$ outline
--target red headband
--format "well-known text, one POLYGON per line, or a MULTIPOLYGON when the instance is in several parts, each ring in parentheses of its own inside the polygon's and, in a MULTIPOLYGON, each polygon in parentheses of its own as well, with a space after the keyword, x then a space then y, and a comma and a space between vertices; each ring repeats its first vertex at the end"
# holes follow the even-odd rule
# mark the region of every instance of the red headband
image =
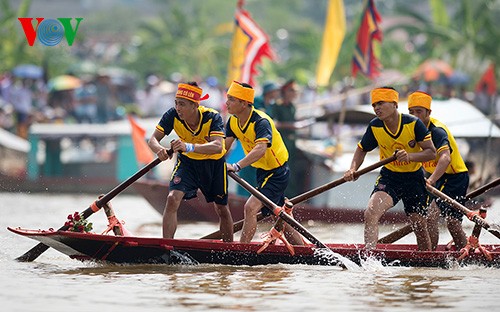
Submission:
POLYGON ((202 98, 201 93, 202 95, 202 89, 198 87, 187 84, 181 83, 179 83, 176 95, 176 97, 183 98, 193 102, 198 103, 203 100, 205 100, 209 98, 209 94, 205 94, 202 98))

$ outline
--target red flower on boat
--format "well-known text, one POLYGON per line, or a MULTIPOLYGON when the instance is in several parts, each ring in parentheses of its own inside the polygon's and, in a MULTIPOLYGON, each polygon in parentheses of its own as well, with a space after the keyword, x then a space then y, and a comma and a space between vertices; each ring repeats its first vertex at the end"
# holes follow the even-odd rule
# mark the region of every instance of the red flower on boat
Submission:
POLYGON ((77 212, 76 212, 72 215, 73 214, 68 215, 67 220, 64 225, 68 227, 67 231, 80 232, 90 232, 92 229, 92 223, 89 222, 84 218, 77 212))

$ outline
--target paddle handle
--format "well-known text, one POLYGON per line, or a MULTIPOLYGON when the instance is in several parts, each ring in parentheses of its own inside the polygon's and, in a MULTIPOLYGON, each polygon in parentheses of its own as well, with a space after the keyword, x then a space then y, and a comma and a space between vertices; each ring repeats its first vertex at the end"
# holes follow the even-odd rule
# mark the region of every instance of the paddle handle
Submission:
MULTIPOLYGON (((434 187, 427 184, 426 187, 429 192, 434 195, 449 203, 465 215, 469 217, 471 214, 473 212, 458 202, 434 187)), ((491 225, 485 220, 478 215, 474 214, 470 217, 471 221, 475 222, 476 224, 480 225, 498 238, 500 238, 500 231, 491 228, 491 225)))
POLYGON ((499 185, 500 183, 500 178, 497 178, 489 183, 473 191, 466 195, 469 199, 471 199, 478 196, 499 185))
POLYGON ((272 210, 275 214, 286 222, 315 245, 320 248, 329 248, 320 241, 311 233, 300 224, 283 210, 264 195, 235 173, 231 171, 227 174, 249 192, 258 199, 268 208, 272 210), (275 212, 280 211, 277 213, 275 212))
MULTIPOLYGON (((303 202, 315 196, 335 187, 347 182, 343 177, 336 180, 330 182, 319 187, 313 189, 295 197, 289 200, 293 205, 303 202)), ((362 175, 387 164, 397 159, 395 152, 391 157, 386 158, 380 161, 355 172, 353 177, 357 178, 362 175)))
POLYGON ((137 172, 132 176, 114 188, 112 190, 96 201, 97 208, 102 208, 104 205, 115 197, 129 186, 143 176, 149 171, 163 161, 158 158, 156 158, 137 172))
POLYGON ((389 244, 393 243, 398 240, 413 232, 412 226, 410 225, 406 225, 406 226, 394 231, 378 240, 378 243, 383 244, 389 244))
MULTIPOLYGON (((411 225, 407 225, 385 236, 378 240, 378 243, 390 244, 395 242, 409 234, 413 231, 411 225)), ((467 199, 470 200, 484 193, 500 184, 500 178, 498 178, 491 182, 468 193, 466 196, 467 199)))

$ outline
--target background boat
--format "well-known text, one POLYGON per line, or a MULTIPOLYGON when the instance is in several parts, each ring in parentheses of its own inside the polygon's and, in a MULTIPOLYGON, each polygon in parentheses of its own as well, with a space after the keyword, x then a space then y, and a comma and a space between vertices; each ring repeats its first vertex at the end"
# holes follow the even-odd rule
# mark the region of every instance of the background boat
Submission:
POLYGON ((21 177, 25 175, 27 156, 30 147, 28 141, 5 130, 0 127, 0 159, 2 160, 0 163, 0 176, 21 177))
MULTIPOLYGON (((42 123, 34 124, 30 127, 27 141, 1 129, 0 136, 0 151, 2 155, 2 161, 0 175, 0 190, 12 192, 86 193, 97 194, 106 193, 136 172, 139 168, 135 158, 134 148, 130 134, 131 130, 128 120, 122 120, 99 124, 76 124, 42 123)), ((138 121, 152 133, 156 120, 145 120, 138 121)), ((125 192, 134 193, 133 189, 129 188, 125 192)), ((166 165, 161 164, 159 171, 166 165)))

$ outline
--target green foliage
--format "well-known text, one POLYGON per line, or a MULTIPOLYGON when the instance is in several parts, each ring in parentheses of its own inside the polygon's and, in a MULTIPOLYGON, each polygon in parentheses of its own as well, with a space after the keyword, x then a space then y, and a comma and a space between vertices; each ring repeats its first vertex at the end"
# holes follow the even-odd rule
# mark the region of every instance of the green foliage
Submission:
POLYGON ((0 71, 8 70, 32 56, 25 54, 23 40, 26 40, 19 36, 16 27, 20 25, 16 17, 22 16, 26 16, 31 2, 30 0, 23 0, 20 5, 17 11, 11 7, 9 0, 0 0, 0 42, 3 42, 0 46, 0 58, 3 62, 0 62, 0 71))
MULTIPOLYGON (((187 13, 185 6, 181 6, 179 2, 164 7, 157 17, 143 22, 139 25, 137 35, 140 39, 140 44, 137 48, 136 55, 128 55, 129 66, 143 74, 154 73, 167 77, 170 73, 178 72, 187 77, 215 75, 221 78, 224 74, 226 64, 219 60, 228 60, 229 50, 219 43, 225 39, 214 35, 215 23, 208 20, 208 16, 201 13, 199 8, 187 13)), ((226 34, 226 42, 230 44, 230 34, 226 34)))
POLYGON ((408 72, 415 68, 415 64, 429 58, 436 58, 448 61, 454 68, 464 71, 478 79, 489 62, 499 63, 500 57, 497 53, 500 42, 494 38, 498 38, 500 34, 499 25, 500 6, 497 2, 488 0, 478 1, 451 1, 447 0, 446 5, 451 22, 447 28, 433 23, 430 16, 402 3, 397 6, 395 11, 398 15, 406 17, 404 21, 385 30, 386 36, 402 30, 406 32, 409 37, 406 44, 414 47, 413 53, 418 57, 409 56, 412 61, 407 63, 406 70, 408 72))

